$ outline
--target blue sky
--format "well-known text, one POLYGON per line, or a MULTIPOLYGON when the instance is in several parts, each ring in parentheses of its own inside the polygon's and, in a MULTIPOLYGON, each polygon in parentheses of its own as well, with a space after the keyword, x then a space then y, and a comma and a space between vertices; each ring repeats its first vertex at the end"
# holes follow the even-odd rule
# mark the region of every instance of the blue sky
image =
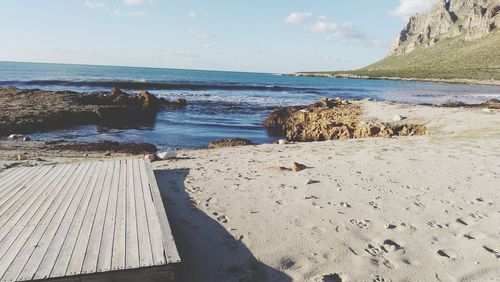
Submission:
POLYGON ((427 11, 434 0, 271 0, 38 0, 0 0, 0 60, 137 66, 269 72, 288 72, 314 70, 337 70, 361 67, 382 58, 393 39, 405 24, 405 20, 411 13, 427 11))

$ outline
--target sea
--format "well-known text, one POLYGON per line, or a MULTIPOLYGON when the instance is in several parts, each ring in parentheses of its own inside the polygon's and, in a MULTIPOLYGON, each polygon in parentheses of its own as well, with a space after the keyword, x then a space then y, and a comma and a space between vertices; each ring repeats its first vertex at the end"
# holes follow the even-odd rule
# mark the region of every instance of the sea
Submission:
POLYGON ((33 140, 49 140, 96 141, 107 140, 123 142, 146 142, 155 144, 161 149, 180 149, 205 147, 211 140, 238 137, 248 139, 255 143, 263 143, 272 142, 280 137, 270 136, 263 126, 263 122, 271 111, 287 106, 308 104, 324 97, 333 98, 372 98, 376 100, 388 100, 403 103, 413 103, 440 104, 449 100, 476 103, 485 101, 493 98, 500 99, 500 86, 490 86, 383 80, 299 77, 270 73, 235 72, 155 68, 57 64, 8 62, 0 62, 0 87, 14 86, 19 88, 53 90, 70 90, 84 93, 99 92, 109 92, 112 87, 116 86, 128 93, 135 93, 144 90, 172 101, 182 97, 188 101, 188 106, 184 109, 171 110, 165 109, 159 112, 154 123, 139 125, 127 128, 112 128, 93 125, 88 125, 30 134, 33 140))

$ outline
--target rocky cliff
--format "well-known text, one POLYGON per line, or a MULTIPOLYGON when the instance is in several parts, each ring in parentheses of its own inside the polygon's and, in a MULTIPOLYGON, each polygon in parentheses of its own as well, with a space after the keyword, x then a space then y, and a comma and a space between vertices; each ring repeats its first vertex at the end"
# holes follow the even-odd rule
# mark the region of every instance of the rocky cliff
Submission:
POLYGON ((444 39, 462 36, 465 41, 475 41, 486 37, 500 26, 500 0, 437 0, 431 11, 426 14, 418 14, 411 17, 406 27, 400 33, 395 40, 386 56, 412 53, 417 46, 422 46, 426 47, 431 46, 444 39))

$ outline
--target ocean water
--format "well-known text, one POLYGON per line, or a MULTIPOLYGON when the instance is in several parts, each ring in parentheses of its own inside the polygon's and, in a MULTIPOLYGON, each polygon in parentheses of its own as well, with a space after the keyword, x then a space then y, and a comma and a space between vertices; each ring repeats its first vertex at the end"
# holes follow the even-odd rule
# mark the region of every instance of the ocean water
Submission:
POLYGON ((147 142, 155 144, 161 148, 194 148, 206 146, 211 140, 225 138, 239 137, 249 139, 256 143, 270 142, 278 138, 269 136, 262 124, 269 112, 283 106, 300 105, 307 104, 324 97, 359 98, 370 97, 379 100, 389 100, 405 103, 425 103, 438 104, 450 100, 474 103, 485 101, 492 98, 500 99, 500 87, 471 85, 396 81, 293 77, 275 74, 150 68, 99 66, 55 64, 0 62, 0 87, 13 86, 21 88, 35 88, 49 90, 70 90, 82 92, 108 92, 114 85, 129 93, 145 90, 170 100, 185 98, 189 104, 187 108, 178 110, 160 110, 154 123, 139 125, 129 128, 109 128, 98 126, 82 126, 29 135, 34 139, 41 140, 63 139, 78 141, 112 140, 124 142, 147 142))

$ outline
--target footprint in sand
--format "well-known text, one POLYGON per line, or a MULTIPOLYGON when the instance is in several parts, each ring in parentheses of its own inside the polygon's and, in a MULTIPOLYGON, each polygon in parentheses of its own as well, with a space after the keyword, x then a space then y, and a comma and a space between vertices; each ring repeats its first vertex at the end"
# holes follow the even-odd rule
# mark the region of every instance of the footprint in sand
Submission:
POLYGON ((222 215, 220 215, 216 212, 214 212, 213 215, 216 216, 218 221, 222 223, 228 223, 228 218, 227 220, 226 216, 222 215))
POLYGON ((368 227, 370 222, 369 220, 363 220, 351 219, 350 222, 355 225, 362 229, 368 227))
POLYGON ((401 245, 393 241, 393 240, 388 239, 383 242, 383 246, 380 247, 386 251, 386 252, 402 250, 403 248, 401 245))
POLYGON ((372 281, 375 282, 391 282, 391 280, 387 278, 381 277, 383 276, 376 275, 372 281))
POLYGON ((284 270, 288 270, 294 268, 296 265, 296 263, 292 258, 284 257, 280 259, 279 265, 280 269, 284 270))
POLYGON ((341 282, 343 281, 340 275, 336 273, 332 273, 334 274, 329 274, 321 276, 315 276, 313 279, 314 282, 341 282))
POLYGON ((378 203, 374 201, 370 201, 369 203, 370 207, 371 205, 373 209, 379 209, 379 207, 378 203))
POLYGON ((459 256, 458 252, 454 251, 456 250, 448 249, 440 249, 442 250, 438 250, 437 253, 439 256, 447 258, 453 260, 457 259, 459 256))
POLYGON ((443 228, 443 225, 440 224, 435 221, 430 221, 426 224, 429 225, 431 227, 437 227, 441 229, 443 228))
POLYGON ((338 204, 342 207, 349 208, 351 208, 351 205, 349 203, 345 202, 341 202, 338 204))
POLYGON ((494 257, 498 259, 500 258, 500 254, 498 252, 491 248, 487 246, 483 246, 484 249, 488 252, 494 255, 494 257))
POLYGON ((365 251, 366 252, 372 256, 376 257, 379 256, 383 255, 383 251, 380 249, 370 244, 369 244, 365 251))

